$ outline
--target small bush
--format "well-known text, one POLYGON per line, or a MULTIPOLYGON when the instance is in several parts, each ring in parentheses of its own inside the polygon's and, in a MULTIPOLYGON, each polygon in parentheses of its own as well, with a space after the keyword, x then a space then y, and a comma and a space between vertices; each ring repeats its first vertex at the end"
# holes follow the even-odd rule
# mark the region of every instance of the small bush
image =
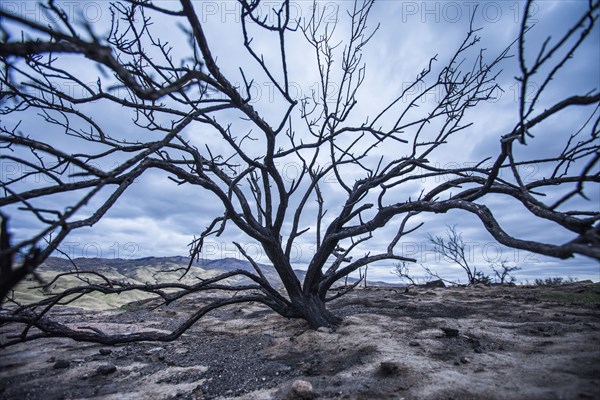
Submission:
POLYGON ((568 277, 570 278, 565 279, 562 277, 548 277, 543 279, 539 278, 535 278, 534 284, 538 286, 558 286, 572 283, 577 282, 577 278, 568 277))

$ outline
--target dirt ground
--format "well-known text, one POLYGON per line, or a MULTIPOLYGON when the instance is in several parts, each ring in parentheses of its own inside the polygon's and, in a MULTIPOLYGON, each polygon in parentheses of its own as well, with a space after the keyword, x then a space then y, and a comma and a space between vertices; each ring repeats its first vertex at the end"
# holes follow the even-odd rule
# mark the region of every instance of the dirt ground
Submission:
MULTIPOLYGON (((0 399, 209 399, 248 400, 289 398, 291 384, 299 379, 310 382, 316 399, 545 399, 600 399, 600 284, 581 283, 557 287, 458 287, 433 289, 413 288, 406 294, 403 289, 373 288, 354 291, 331 304, 332 311, 345 318, 336 332, 310 330, 304 322, 284 319, 260 306, 251 304, 227 308, 211 313, 175 343, 144 343, 111 347, 59 339, 45 339, 0 350, 0 399)), ((95 312, 64 310, 64 320, 85 320, 85 325, 130 332, 134 328, 170 330, 198 304, 191 301, 151 310, 147 305, 132 305, 129 311, 95 312)))

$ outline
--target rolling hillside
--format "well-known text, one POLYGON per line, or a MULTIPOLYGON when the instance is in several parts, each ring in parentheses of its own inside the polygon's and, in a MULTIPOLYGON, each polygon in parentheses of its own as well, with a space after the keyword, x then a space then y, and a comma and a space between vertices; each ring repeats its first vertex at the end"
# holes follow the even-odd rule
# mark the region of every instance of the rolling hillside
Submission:
MULTIPOLYGON (((111 279, 136 284, 168 282, 180 282, 190 284, 196 283, 200 279, 208 279, 223 273, 239 269, 254 272, 254 268, 248 261, 231 258, 195 261, 187 275, 181 280, 182 272, 189 266, 190 258, 181 256, 172 257, 148 257, 136 259, 76 258, 71 261, 65 258, 51 257, 38 268, 39 275, 45 283, 50 282, 57 274, 77 270, 81 272, 87 271, 98 272, 111 279)), ((55 293, 70 287, 88 284, 77 277, 72 275, 62 277, 52 284, 48 291, 44 292, 37 281, 29 277, 15 289, 15 298, 21 303, 30 303, 41 300, 48 292, 55 293)), ((77 300, 69 305, 90 309, 105 310, 118 308, 131 302, 149 299, 149 295, 140 291, 130 291, 119 295, 105 295, 98 293, 91 294, 77 300)), ((262 271, 273 287, 277 288, 281 285, 281 281, 272 265, 259 264, 262 271)), ((245 284, 251 282, 248 278, 241 276, 227 279, 221 283, 236 284, 245 284)), ((100 278, 91 274, 82 274, 90 283, 101 282, 100 278)), ((367 282, 371 286, 396 286, 383 282, 367 282)), ((305 272, 298 269, 294 271, 300 280, 304 279, 305 272)), ((356 279, 349 278, 348 284, 356 283, 356 279)), ((344 281, 340 281, 338 285, 343 285, 344 281)))

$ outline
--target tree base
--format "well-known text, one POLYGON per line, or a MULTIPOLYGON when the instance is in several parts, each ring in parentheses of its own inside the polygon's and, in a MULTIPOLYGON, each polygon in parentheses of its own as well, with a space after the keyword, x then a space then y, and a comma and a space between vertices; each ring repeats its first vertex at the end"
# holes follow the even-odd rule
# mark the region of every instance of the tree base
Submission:
POLYGON ((337 329, 342 319, 336 316, 328 310, 323 300, 316 295, 313 296, 308 296, 303 299, 302 303, 296 306, 297 317, 306 320, 310 325, 312 329, 316 330, 322 327, 333 329, 337 329))

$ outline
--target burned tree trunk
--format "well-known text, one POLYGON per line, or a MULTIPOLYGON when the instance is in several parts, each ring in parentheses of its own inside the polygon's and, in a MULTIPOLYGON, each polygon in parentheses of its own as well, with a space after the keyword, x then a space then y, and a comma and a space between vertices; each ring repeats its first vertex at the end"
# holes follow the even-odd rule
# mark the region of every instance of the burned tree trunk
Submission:
POLYGON ((299 303, 293 305, 294 310, 297 314, 298 318, 301 318, 307 321, 313 329, 317 329, 323 327, 334 329, 339 325, 341 319, 328 310, 326 304, 325 299, 321 298, 317 293, 309 293, 308 295, 304 295, 299 303))

